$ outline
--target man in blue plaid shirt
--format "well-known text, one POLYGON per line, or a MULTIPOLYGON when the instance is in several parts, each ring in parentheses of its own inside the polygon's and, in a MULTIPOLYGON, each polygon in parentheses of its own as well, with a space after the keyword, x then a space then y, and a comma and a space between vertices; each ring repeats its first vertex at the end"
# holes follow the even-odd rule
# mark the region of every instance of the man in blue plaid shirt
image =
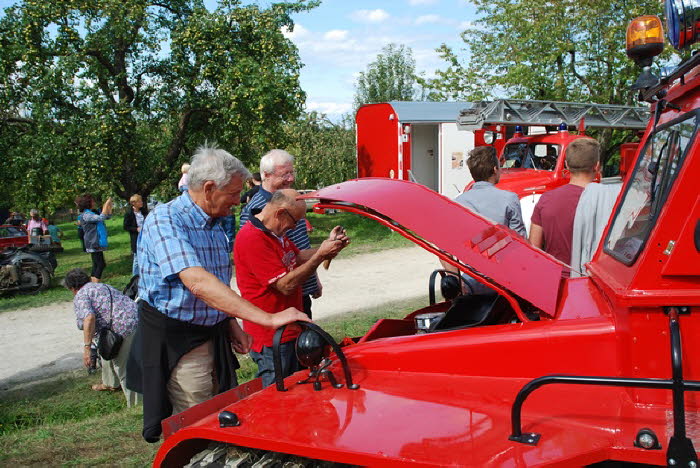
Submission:
MULTIPOLYGON (((270 200, 273 193, 279 190, 292 188, 295 182, 294 157, 286 151, 279 149, 273 149, 262 157, 260 163, 260 172, 262 179, 261 187, 246 205, 240 216, 240 229, 244 226, 251 216, 261 211, 270 200)), ((304 311, 311 319, 311 298, 319 298, 322 294, 322 287, 317 274, 313 273, 304 283, 302 287, 302 295, 304 311)), ((300 250, 311 250, 311 245, 307 229, 306 219, 300 219, 294 228, 289 230, 286 235, 295 245, 300 250)))
POLYGON ((221 149, 203 147, 193 156, 189 173, 188 190, 171 202, 157 206, 145 220, 140 236, 137 255, 140 269, 139 303, 143 373, 141 385, 144 398, 144 438, 152 443, 160 437, 160 423, 163 418, 186 409, 236 385, 235 369, 239 366, 231 351, 231 344, 238 353, 247 353, 250 348, 250 339, 233 318, 241 318, 273 329, 298 320, 308 320, 307 316, 295 308, 289 308, 277 314, 269 314, 243 299, 230 288, 232 269, 227 239, 219 219, 229 214, 232 206, 239 203, 244 180, 251 175, 240 161, 221 149))

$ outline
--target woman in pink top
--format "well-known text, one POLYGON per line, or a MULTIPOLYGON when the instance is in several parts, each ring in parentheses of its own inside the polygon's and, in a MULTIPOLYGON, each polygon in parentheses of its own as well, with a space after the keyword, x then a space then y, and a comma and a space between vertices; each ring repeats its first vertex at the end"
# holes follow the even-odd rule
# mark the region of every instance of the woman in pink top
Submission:
POLYGON ((37 209, 30 209, 30 218, 27 224, 26 229, 29 237, 29 241, 31 241, 32 230, 37 228, 41 231, 39 235, 43 235, 47 230, 48 228, 46 224, 41 218, 37 209))

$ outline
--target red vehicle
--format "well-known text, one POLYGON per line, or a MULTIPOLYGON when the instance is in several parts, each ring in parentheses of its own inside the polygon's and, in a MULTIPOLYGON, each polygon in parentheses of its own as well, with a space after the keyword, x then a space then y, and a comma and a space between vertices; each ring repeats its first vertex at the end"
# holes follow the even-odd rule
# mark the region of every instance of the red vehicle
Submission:
POLYGON ((503 125, 486 125, 470 131, 461 131, 456 124, 461 111, 472 108, 473 102, 409 102, 393 101, 383 103, 367 104, 359 107, 356 117, 357 178, 380 177, 418 182, 446 196, 453 197, 458 195, 470 177, 466 164, 466 156, 473 147, 491 144, 501 151, 508 136, 512 135, 514 127, 503 125))
MULTIPOLYGON (((638 107, 545 101, 515 100, 504 100, 476 103, 473 108, 462 111, 458 120, 461 129, 471 130, 483 126, 506 122, 516 122, 515 133, 506 143, 499 155, 502 165, 501 177, 497 187, 516 193, 521 200, 523 216, 527 226, 541 194, 568 183, 569 174, 565 167, 566 152, 570 143, 582 138, 592 138, 584 134, 584 128, 616 128, 637 131, 645 129, 649 114, 646 108, 638 107), (535 126, 546 130, 543 134, 523 135, 524 125, 535 126), (567 129, 579 118, 579 130, 573 133, 567 129), (555 122, 569 122, 557 125, 551 126, 555 122)), ((620 174, 624 175, 638 148, 638 143, 624 143, 620 149, 620 174)), ((474 182, 469 182, 464 189, 469 188, 474 182)), ((612 182, 620 181, 618 176, 612 182)))
MULTIPOLYGON (((262 466, 318 466, 321 462, 373 466, 630 466, 636 464, 697 468, 696 446, 700 440, 700 346, 694 338, 700 331, 700 199, 696 179, 700 171, 700 142, 695 138, 700 114, 700 54, 696 54, 663 79, 642 76, 641 96, 652 104, 653 113, 605 233, 589 268, 590 277, 561 279, 562 264, 509 231, 486 220, 424 186, 401 180, 361 179, 327 187, 312 195, 320 200, 319 206, 362 214, 398 232, 497 291, 498 297, 467 296, 414 311, 401 320, 379 320, 364 336, 341 348, 333 343, 333 351, 321 360, 320 330, 311 324, 297 351, 312 367, 261 391, 257 379, 164 421, 165 440, 154 461, 155 466, 178 466, 192 460, 194 466, 258 462, 262 466)), ((643 65, 659 52, 660 26, 644 17, 633 22, 629 50, 643 65)), ((682 10, 679 0, 667 0, 672 41, 677 44, 695 24, 680 24, 674 13, 682 10)), ((697 17, 697 4, 687 3, 683 20, 697 17)))
POLYGON ((21 247, 26 245, 29 243, 26 230, 22 227, 10 225, 0 225, 0 251, 1 251, 9 247, 21 247))

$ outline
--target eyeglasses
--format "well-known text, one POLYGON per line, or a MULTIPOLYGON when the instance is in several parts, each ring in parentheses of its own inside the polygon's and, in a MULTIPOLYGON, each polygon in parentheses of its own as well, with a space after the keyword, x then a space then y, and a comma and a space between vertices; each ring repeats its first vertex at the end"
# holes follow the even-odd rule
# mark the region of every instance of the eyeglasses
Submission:
POLYGON ((284 209, 284 211, 290 218, 295 226, 301 218, 299 220, 294 218, 294 216, 286 209, 284 209))
POLYGON ((288 171, 281 173, 273 173, 274 176, 283 179, 295 179, 296 173, 293 169, 292 171, 288 171))

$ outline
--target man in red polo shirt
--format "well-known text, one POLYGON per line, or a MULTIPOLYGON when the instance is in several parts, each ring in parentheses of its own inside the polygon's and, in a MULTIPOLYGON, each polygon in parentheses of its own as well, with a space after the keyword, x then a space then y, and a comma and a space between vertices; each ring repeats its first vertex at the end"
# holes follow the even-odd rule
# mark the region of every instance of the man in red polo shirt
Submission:
MULTIPOLYGON (((238 233, 234 247, 234 261, 236 268, 236 280, 241 296, 268 313, 276 313, 291 307, 302 307, 302 283, 327 259, 334 258, 350 241, 340 226, 336 226, 318 249, 301 251, 289 240, 285 233, 296 226, 297 222, 305 216, 306 209, 305 202, 296 200, 299 194, 290 188, 273 192, 272 197, 259 214, 251 217, 238 233)), ((251 356, 258 366, 258 377, 262 377, 264 387, 274 382, 274 367, 272 355, 272 342, 275 331, 244 320, 244 330, 252 336, 251 356)), ((288 327, 283 334, 281 349, 283 377, 290 375, 299 369, 294 347, 299 331, 298 327, 288 327)))

